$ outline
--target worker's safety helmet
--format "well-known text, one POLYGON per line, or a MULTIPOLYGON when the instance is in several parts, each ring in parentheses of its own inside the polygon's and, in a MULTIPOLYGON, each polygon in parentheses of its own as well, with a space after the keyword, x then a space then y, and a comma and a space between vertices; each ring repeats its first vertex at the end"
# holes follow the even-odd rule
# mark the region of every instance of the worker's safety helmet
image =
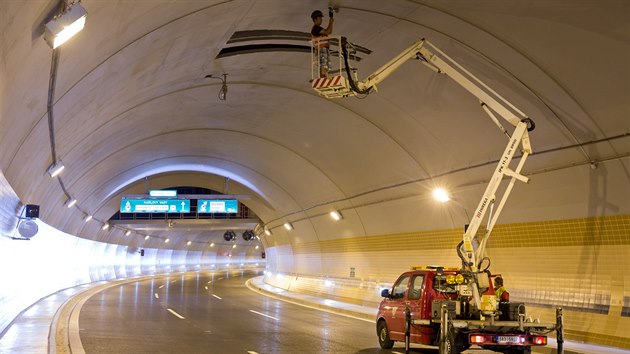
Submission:
POLYGON ((319 17, 323 17, 323 13, 319 10, 316 10, 312 12, 311 17, 314 20, 319 17))

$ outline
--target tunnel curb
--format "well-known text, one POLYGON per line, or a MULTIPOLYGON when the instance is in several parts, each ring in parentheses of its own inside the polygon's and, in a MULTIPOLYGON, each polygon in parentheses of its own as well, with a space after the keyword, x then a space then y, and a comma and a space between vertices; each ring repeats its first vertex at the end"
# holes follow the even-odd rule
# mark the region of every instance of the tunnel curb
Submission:
MULTIPOLYGON (((246 280, 245 284, 249 289, 260 294, 274 298, 283 301, 293 303, 299 305, 353 318, 375 323, 377 308, 362 307, 362 310, 354 310, 347 308, 341 308, 323 303, 321 301, 332 301, 298 293, 285 291, 284 289, 276 288, 262 282, 262 276, 246 280)), ((340 305, 349 307, 354 305, 341 303, 335 300, 334 303, 339 303, 340 305)))

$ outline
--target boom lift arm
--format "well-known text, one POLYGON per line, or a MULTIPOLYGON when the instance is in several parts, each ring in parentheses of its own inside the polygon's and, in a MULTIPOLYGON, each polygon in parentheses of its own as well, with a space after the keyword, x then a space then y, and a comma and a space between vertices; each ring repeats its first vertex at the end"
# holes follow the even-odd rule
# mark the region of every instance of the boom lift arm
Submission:
POLYGON ((318 90, 323 95, 329 98, 344 97, 351 95, 369 93, 378 84, 409 60, 417 59, 436 72, 447 75, 479 100, 482 108, 503 134, 510 139, 463 236, 463 241, 457 246, 457 252, 462 261, 462 267, 471 273, 475 279, 472 285, 473 295, 477 308, 481 309, 481 300, 476 277, 479 272, 480 264, 484 257, 486 243, 511 191, 516 181, 528 183, 529 179, 520 173, 527 158, 532 152, 528 132, 535 128, 534 122, 526 115, 439 49, 424 39, 419 40, 373 73, 364 80, 355 82, 348 64, 348 48, 352 45, 341 36, 341 51, 344 57, 346 80, 350 87, 345 87, 346 92, 318 90), (492 211, 497 199, 496 194, 504 177, 511 178, 500 199, 493 215, 492 211), (476 237, 480 226, 489 210, 486 232, 482 237, 476 237), (503 127, 496 115, 515 127, 511 134, 503 127), (515 154, 520 147, 522 155, 515 168, 510 167, 515 154), (476 249, 474 243, 475 239, 477 243, 476 249))

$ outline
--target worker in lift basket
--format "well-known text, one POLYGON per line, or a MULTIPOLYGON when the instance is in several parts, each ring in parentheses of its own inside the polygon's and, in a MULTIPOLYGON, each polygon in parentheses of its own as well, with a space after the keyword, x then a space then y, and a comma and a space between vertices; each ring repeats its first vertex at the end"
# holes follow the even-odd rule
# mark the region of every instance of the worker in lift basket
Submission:
POLYGON ((494 280, 494 287, 495 295, 497 299, 498 302, 509 302, 509 293, 505 287, 504 286, 502 277, 496 277, 494 280))
POLYGON ((319 10, 312 11, 311 17, 314 23, 311 32, 313 42, 313 46, 317 52, 319 67, 319 77, 328 77, 328 72, 331 66, 328 39, 324 39, 318 40, 318 38, 329 36, 332 33, 334 20, 333 15, 333 9, 329 7, 329 20, 328 25, 325 29, 321 26, 323 22, 323 13, 319 10))

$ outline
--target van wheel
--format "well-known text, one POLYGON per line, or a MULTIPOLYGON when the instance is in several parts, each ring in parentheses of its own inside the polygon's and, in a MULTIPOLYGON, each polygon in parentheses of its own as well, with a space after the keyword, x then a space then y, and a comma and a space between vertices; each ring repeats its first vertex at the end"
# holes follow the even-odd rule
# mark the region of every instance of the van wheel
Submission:
POLYGON ((383 320, 382 320, 378 322, 377 329, 377 333, 380 347, 383 349, 390 349, 394 346, 394 341, 390 339, 389 332, 385 321, 383 320))

